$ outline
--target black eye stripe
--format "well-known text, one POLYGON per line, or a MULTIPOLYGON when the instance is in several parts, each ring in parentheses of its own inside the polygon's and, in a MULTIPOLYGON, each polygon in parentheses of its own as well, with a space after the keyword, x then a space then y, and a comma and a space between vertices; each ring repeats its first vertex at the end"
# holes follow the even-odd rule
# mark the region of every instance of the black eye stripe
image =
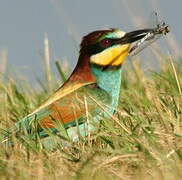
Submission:
POLYGON ((87 47, 87 51, 88 55, 93 55, 99 53, 108 48, 113 46, 113 45, 117 44, 118 39, 111 39, 107 38, 105 39, 101 40, 103 41, 98 42, 95 44, 88 46, 87 47), (109 41, 109 45, 107 46, 103 46, 102 42, 105 40, 108 40, 109 41))

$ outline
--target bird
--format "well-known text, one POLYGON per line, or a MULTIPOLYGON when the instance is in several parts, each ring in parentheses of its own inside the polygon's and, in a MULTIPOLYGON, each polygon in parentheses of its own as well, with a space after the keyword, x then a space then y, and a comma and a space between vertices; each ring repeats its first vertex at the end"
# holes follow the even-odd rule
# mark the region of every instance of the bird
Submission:
POLYGON ((37 132, 41 138, 48 137, 50 132, 57 133, 59 132, 63 137, 67 136, 73 142, 78 141, 82 137, 86 137, 90 132, 94 132, 99 126, 101 120, 105 117, 111 117, 117 109, 120 97, 121 88, 122 88, 121 82, 122 78, 122 70, 123 64, 130 51, 132 43, 142 39, 145 35, 151 31, 151 29, 143 29, 132 31, 127 33, 119 29, 113 29, 99 30, 89 33, 88 35, 84 36, 80 45, 80 49, 78 61, 76 66, 72 73, 65 83, 59 88, 46 100, 31 113, 24 118, 15 123, 15 125, 9 129, 9 133, 18 132, 22 131, 27 133, 37 132))

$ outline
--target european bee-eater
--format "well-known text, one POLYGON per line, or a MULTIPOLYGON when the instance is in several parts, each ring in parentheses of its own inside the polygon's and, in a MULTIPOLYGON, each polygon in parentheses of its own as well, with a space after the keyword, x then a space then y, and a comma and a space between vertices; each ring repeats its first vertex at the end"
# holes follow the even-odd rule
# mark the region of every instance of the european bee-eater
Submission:
POLYGON ((99 124, 98 122, 104 117, 112 116, 117 108, 121 90, 122 66, 125 59, 129 53, 131 44, 143 38, 152 29, 146 29, 134 31, 126 33, 118 29, 111 29, 107 30, 101 30, 93 32, 84 37, 81 43, 78 62, 73 72, 66 82, 51 96, 33 112, 23 119, 16 123, 14 127, 10 129, 10 132, 14 131, 18 131, 25 128, 27 132, 31 132, 36 123, 36 129, 40 136, 47 136, 47 131, 58 132, 57 124, 60 124, 65 130, 67 134, 73 141, 78 140, 79 135, 86 136, 89 132, 96 128, 95 124, 99 124))

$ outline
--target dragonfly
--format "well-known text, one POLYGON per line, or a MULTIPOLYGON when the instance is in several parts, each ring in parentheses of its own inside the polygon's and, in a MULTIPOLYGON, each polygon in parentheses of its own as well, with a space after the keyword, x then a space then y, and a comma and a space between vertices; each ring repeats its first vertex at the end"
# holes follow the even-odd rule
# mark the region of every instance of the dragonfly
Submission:
POLYGON ((150 45, 158 39, 164 35, 165 35, 170 32, 170 29, 168 23, 167 25, 164 21, 160 21, 159 23, 158 16, 157 12, 154 12, 154 15, 157 22, 154 28, 149 29, 149 32, 144 35, 144 37, 135 43, 134 44, 130 49, 129 54, 129 56, 133 56, 137 54, 150 45))

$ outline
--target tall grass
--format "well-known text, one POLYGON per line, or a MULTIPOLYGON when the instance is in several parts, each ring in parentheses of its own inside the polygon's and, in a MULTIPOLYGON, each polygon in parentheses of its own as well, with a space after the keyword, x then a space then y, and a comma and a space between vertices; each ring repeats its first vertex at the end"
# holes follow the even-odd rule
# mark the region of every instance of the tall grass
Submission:
MULTIPOLYGON (((181 99, 182 65, 182 61, 174 61, 171 56, 161 57, 160 65, 161 69, 159 73, 151 72, 149 76, 144 73, 139 61, 133 61, 132 65, 126 63, 123 75, 122 90, 118 111, 113 118, 104 119, 100 126, 100 130, 94 135, 81 141, 65 147, 60 146, 51 150, 47 150, 37 145, 40 142, 31 140, 27 141, 20 141, 14 137, 14 145, 9 147, 1 146, 0 151, 0 178, 5 179, 101 179, 171 179, 181 179, 182 175, 182 147, 181 142, 182 133, 181 128, 182 122, 181 107, 182 103, 181 99)), ((9 80, 3 81, 1 77, 0 88, 0 121, 1 130, 11 126, 17 121, 27 115, 48 97, 49 92, 45 90, 46 88, 55 89, 56 80, 52 76, 50 69, 47 68, 46 76, 50 77, 40 84, 51 83, 46 87, 39 91, 26 82, 19 84, 11 77, 6 75, 9 80), (50 79, 55 82, 50 83, 50 79)), ((65 80, 64 72, 57 61, 56 65, 63 81, 65 80)), ((1 134, 5 133, 2 130, 1 134)))
MULTIPOLYGON (((181 91, 182 79, 182 63, 181 59, 174 59, 169 55, 163 55, 154 50, 156 57, 160 62, 160 72, 156 72, 144 73, 143 69, 137 60, 130 63, 125 63, 123 77, 121 97, 119 107, 117 112, 112 118, 104 119, 100 126, 99 132, 84 139, 69 146, 58 146, 53 149, 46 149, 42 147, 39 139, 25 139, 21 141, 17 138, 13 136, 13 146, 8 146, 0 145, 0 179, 37 179, 41 180, 46 179, 105 179, 140 180, 144 179, 167 180, 180 180, 182 176, 182 111, 181 91)), ((51 71, 50 64, 49 42, 47 36, 45 36, 44 47, 44 67, 45 80, 36 79, 42 89, 38 90, 25 81, 18 81, 6 72, 7 60, 7 52, 3 51, 0 55, 1 64, 0 71, 0 137, 4 135, 6 129, 30 113, 35 109, 56 89, 60 86, 51 71)), ((60 80, 63 82, 67 79, 64 72, 58 61, 55 64, 60 75, 60 80)), ((169 37, 168 43, 176 54, 178 49, 177 45, 173 37, 169 37)), ((141 24, 135 20, 135 16, 132 12, 128 10, 129 15, 136 25, 141 24)), ((126 10, 126 4, 116 1, 117 7, 124 6, 126 10)), ((56 139, 60 137, 52 137, 56 139)))

